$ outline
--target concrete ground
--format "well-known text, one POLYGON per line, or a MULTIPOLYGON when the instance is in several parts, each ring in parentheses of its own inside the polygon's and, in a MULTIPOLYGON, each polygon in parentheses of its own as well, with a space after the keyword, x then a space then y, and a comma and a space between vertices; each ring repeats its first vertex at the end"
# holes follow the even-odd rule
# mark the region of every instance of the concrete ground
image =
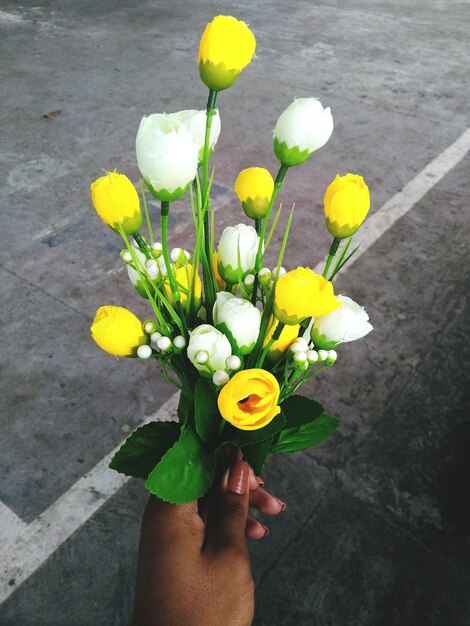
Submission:
MULTIPOLYGON (((134 293, 119 263, 120 240, 100 224, 89 201, 89 184, 105 169, 117 168, 138 181, 133 141, 142 114, 205 106, 206 94, 194 65, 199 37, 206 22, 219 13, 232 13, 250 24, 258 40, 257 57, 233 88, 219 96, 223 130, 215 154, 217 227, 241 220, 232 186, 239 169, 254 164, 276 169, 270 134, 280 111, 296 96, 317 96, 334 111, 335 131, 331 140, 308 164, 290 171, 280 199, 297 207, 285 265, 316 264, 328 249, 321 208, 324 189, 336 173, 361 172, 371 188, 373 214, 468 128, 470 3, 435 0, 278 2, 189 2, 59 1, 0 3, 2 141, 0 151, 3 241, 1 248, 2 314, 0 500, 1 533, 14 540, 16 524, 25 534, 38 517, 115 447, 130 429, 157 410, 174 391, 147 362, 117 361, 98 350, 89 337, 89 324, 98 305, 124 305, 145 316, 147 309, 134 293)), ((366 340, 345 346, 335 367, 306 390, 344 420, 338 434, 311 452, 272 458, 265 473, 267 487, 289 503, 282 518, 270 521, 271 535, 250 547, 257 589, 255 625, 382 626, 462 626, 470 621, 469 461, 470 425, 468 414, 468 189, 469 155, 454 166, 337 281, 337 290, 365 304, 375 328, 366 340)), ((139 525, 147 496, 140 482, 129 481, 45 560, 40 558, 24 582, 10 575, 2 582, 11 593, 0 608, 1 626, 118 626, 128 623, 132 603, 139 525)), ((189 209, 185 200, 172 207, 172 243, 191 247, 189 209)), ((42 550, 40 535, 31 553, 42 550)))

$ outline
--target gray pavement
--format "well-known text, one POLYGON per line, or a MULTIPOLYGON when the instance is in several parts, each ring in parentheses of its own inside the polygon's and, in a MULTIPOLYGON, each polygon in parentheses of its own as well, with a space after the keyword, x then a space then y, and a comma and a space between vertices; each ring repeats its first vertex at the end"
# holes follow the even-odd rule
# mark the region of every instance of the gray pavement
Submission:
MULTIPOLYGON (((251 24, 258 41, 257 58, 220 100, 222 134, 214 156, 218 229, 241 218, 231 187, 240 168, 257 164, 275 170, 270 135, 278 114, 294 96, 315 95, 332 108, 336 127, 331 141, 307 164, 290 172, 280 199, 297 207, 285 265, 316 264, 328 248, 320 207, 324 189, 336 173, 361 172, 371 188, 374 212, 470 126, 468 114, 470 6, 468 2, 300 1, 287 5, 278 1, 231 2, 115 2, 0 3, 1 85, 5 88, 1 106, 2 245, 0 251, 2 287, 2 338, 0 500, 28 524, 101 460, 138 422, 155 411, 173 391, 147 363, 117 362, 95 348, 89 337, 89 323, 98 305, 123 304, 145 316, 146 309, 119 268, 119 240, 101 226, 89 202, 88 185, 104 169, 118 168, 138 180, 133 144, 138 123, 144 113, 204 107, 206 95, 195 66, 198 40, 205 23, 218 13, 232 13, 251 24), (51 120, 42 116, 53 109, 62 112, 51 120)), ((466 157, 337 281, 338 289, 365 304, 376 329, 366 340, 345 346, 338 364, 307 391, 344 419, 337 435, 309 453, 273 457, 266 470, 266 485, 289 503, 282 519, 272 520, 270 537, 250 547, 258 597, 255 625, 384 626, 462 626, 470 621, 469 465, 470 427, 468 415, 468 192, 470 157, 466 157)), ((139 523, 146 497, 142 484, 131 481, 70 538, 0 607, 0 624, 19 626, 126 625, 132 602, 139 523)), ((173 243, 190 247, 189 206, 182 201, 171 210, 173 243)))

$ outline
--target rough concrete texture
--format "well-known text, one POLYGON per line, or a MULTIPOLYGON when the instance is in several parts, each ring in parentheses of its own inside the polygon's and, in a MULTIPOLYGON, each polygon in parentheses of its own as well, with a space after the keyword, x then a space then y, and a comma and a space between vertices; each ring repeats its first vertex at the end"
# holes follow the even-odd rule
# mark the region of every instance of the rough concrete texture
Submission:
MULTIPOLYGON (((147 363, 118 362, 96 349, 89 338, 89 321, 100 304, 123 304, 145 316, 147 309, 134 293, 118 260, 118 237, 101 225, 89 203, 88 185, 104 169, 118 168, 138 181, 133 145, 138 122, 144 113, 204 107, 206 95, 195 68, 198 39, 206 22, 218 13, 232 13, 251 24, 258 40, 257 57, 232 89, 219 95, 223 131, 215 152, 217 229, 242 219, 231 187, 240 168, 254 165, 277 168, 271 149, 271 132, 278 115, 294 96, 315 95, 333 110, 336 128, 330 143, 307 164, 289 172, 280 200, 297 206, 285 265, 316 264, 329 247, 320 208, 324 189, 336 173, 362 172, 371 188, 374 212, 468 127, 468 35, 470 12, 468 1, 306 1, 208 2, 69 1, 0 4, 2 142, 0 152, 3 242, 1 247, 2 335, 0 499, 27 523, 41 513, 124 437, 124 431, 157 409, 173 390, 147 363), (50 120, 42 116, 54 109, 62 112, 50 120)), ((282 517, 270 522, 270 537, 250 547, 257 588, 256 624, 343 626, 462 626, 470 621, 469 464, 468 380, 465 365, 468 354, 468 175, 470 159, 466 157, 337 282, 337 289, 365 304, 376 329, 366 340, 345 346, 335 367, 306 390, 344 420, 337 435, 308 453, 272 458, 266 470, 266 485, 289 504, 282 517)), ((0 607, 0 624, 19 626, 125 625, 128 621, 132 603, 138 529, 146 495, 140 482, 129 482, 0 607)), ((191 247, 191 227, 187 200, 171 208, 172 244, 191 247)), ((282 235, 282 227, 272 241, 272 260, 282 235)))

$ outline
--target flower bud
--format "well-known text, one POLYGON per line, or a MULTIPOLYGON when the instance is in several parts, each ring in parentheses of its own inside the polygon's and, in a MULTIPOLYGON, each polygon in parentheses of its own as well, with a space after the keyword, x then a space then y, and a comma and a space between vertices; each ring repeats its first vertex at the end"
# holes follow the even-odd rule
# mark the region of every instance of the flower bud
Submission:
POLYGON ((338 174, 327 189, 324 198, 324 210, 327 228, 332 236, 339 239, 350 237, 356 232, 364 220, 370 208, 370 200, 369 189, 361 176, 352 174, 347 174, 341 177, 338 174))
POLYGON ((145 268, 150 278, 153 279, 157 278, 160 274, 160 269, 157 260, 153 259, 150 259, 145 262, 145 268))
POLYGON ((144 331, 148 334, 151 335, 155 332, 157 327, 154 321, 150 319, 144 321, 143 326, 144 331))
POLYGON ((294 353, 293 359, 295 367, 300 368, 298 369, 305 370, 308 366, 307 355, 304 351, 300 351, 294 353))
POLYGON ((105 351, 116 356, 136 356, 139 346, 146 344, 148 340, 143 330, 140 320, 132 313, 125 308, 112 306, 102 306, 98 310, 90 329, 94 340, 105 351))
POLYGON ((173 262, 182 266, 187 264, 191 257, 188 251, 179 248, 173 248, 170 253, 170 257, 173 262))
POLYGON ((198 57, 199 69, 201 80, 209 89, 217 91, 223 90, 229 87, 234 83, 242 69, 249 64, 255 52, 256 42, 254 35, 245 23, 231 16, 225 16, 219 15, 207 24, 200 41, 198 57))
POLYGON ((258 276, 259 282, 262 287, 264 287, 268 286, 271 280, 272 276, 272 274, 268 267, 264 267, 259 271, 258 276))
POLYGON ((126 264, 132 263, 132 256, 130 252, 126 249, 127 250, 122 250, 120 253, 120 257, 122 261, 126 264))
POLYGON ((232 355, 226 359, 226 368, 230 370, 235 371, 240 369, 242 365, 241 359, 237 356, 236 355, 232 355))
POLYGON ((159 347, 158 346, 158 341, 162 336, 162 334, 161 333, 156 331, 151 334, 150 338, 152 345, 159 347))
MULTIPOLYGON (((184 110, 173 114, 176 119, 179 120, 190 135, 198 150, 199 164, 202 164, 205 139, 206 121, 207 114, 206 110, 184 110)), ((209 141, 209 151, 213 150, 221 131, 221 123, 218 108, 211 112, 212 117, 209 141)))
POLYGON ((255 265, 259 242, 259 238, 254 227, 243 224, 237 224, 239 225, 226 227, 221 235, 218 246, 218 267, 219 273, 226 283, 232 285, 238 283, 238 254, 240 259, 240 272, 242 279, 248 274, 253 272, 255 265))
POLYGON ((242 205, 243 210, 247 216, 253 219, 261 219, 265 217, 274 189, 274 181, 269 171, 263 168, 256 167, 252 167, 242 170, 239 174, 234 185, 234 189, 242 205))
POLYGON ((172 347, 172 342, 170 338, 165 336, 163 336, 158 339, 157 343, 157 347, 158 347, 160 351, 164 353, 170 351, 172 347))
POLYGON ((142 220, 142 216, 139 197, 134 186, 127 176, 115 172, 110 172, 94 181, 91 186, 91 196, 94 207, 104 223, 108 225, 114 230, 118 232, 121 225, 126 234, 133 234, 138 232, 141 226, 142 220))
POLYGON ((196 362, 199 364, 204 364, 208 362, 209 358, 209 353, 201 350, 195 356, 196 362))
POLYGON ((315 318, 314 323, 311 329, 311 337, 316 346, 327 350, 333 349, 339 344, 353 341, 361 338, 368 334, 374 327, 369 323, 369 317, 364 308, 359 305, 350 298, 339 294, 336 298, 340 306, 335 310, 328 314, 315 318))
POLYGON ((313 350, 308 350, 306 354, 307 354, 307 359, 309 363, 310 364, 314 364, 318 362, 319 358, 317 351, 313 350))
POLYGON ((212 378, 213 382, 216 386, 221 386, 227 383, 230 379, 229 375, 224 371, 222 370, 218 370, 213 374, 212 378))
POLYGON ((261 315, 259 310, 247 300, 238 298, 227 292, 218 292, 213 309, 213 315, 214 325, 227 336, 231 343, 233 349, 243 355, 249 354, 253 349, 256 343, 260 329, 261 315))
MULTIPOLYGON (((308 344, 307 340, 302 337, 297 337, 293 343, 292 344, 291 348, 292 352, 302 352, 300 351, 306 352, 308 349, 308 344)), ((300 328, 300 326, 297 327, 300 328)))
POLYGON ((151 252, 153 258, 158 259, 163 253, 163 249, 162 244, 158 242, 155 242, 149 245, 151 252))
POLYGON ((289 105, 280 116, 274 130, 274 147, 275 155, 282 164, 288 166, 299 165, 309 158, 313 152, 325 145, 333 132, 333 121, 330 108, 324 109, 319 100, 315 98, 297 98, 289 105))
POLYGON ((224 370, 227 358, 231 355, 232 349, 229 341, 225 335, 215 328, 207 324, 203 324, 190 331, 190 336, 187 351, 188 358, 195 367, 203 374, 211 376, 214 371, 219 370, 224 370), (200 352, 207 353, 207 358, 202 364, 199 359, 200 352))
POLYGON ((319 360, 322 362, 326 361, 328 357, 328 351, 321 349, 318 351, 319 360))
POLYGON ((173 341, 174 346, 179 350, 181 350, 185 348, 186 346, 186 340, 184 336, 180 335, 176 337, 175 337, 173 341))
POLYGON ((141 345, 137 350, 137 357, 141 358, 142 359, 147 359, 151 357, 152 355, 152 348, 148 345, 141 345))
POLYGON ((245 286, 250 287, 252 287, 254 283, 255 277, 253 274, 249 274, 245 277, 244 282, 245 286))
POLYGON ((337 352, 334 350, 329 350, 328 353, 327 362, 332 363, 334 363, 337 359, 337 352))
POLYGON ((169 201, 176 200, 184 194, 188 185, 196 176, 198 164, 198 150, 190 135, 179 120, 170 114, 154 114, 142 118, 136 139, 136 151, 138 165, 146 184, 153 196, 162 201, 169 201))

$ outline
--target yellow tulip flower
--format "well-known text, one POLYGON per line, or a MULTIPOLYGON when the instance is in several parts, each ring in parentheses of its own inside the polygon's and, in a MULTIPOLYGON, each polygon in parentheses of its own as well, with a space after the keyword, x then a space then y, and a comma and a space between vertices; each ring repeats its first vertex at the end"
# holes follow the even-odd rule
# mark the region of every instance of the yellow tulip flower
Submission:
POLYGON ((327 189, 324 198, 324 208, 326 223, 328 230, 335 238, 340 239, 352 236, 358 229, 364 220, 370 208, 370 197, 368 187, 361 176, 349 173, 344 176, 337 175, 327 189))
POLYGON ((133 234, 139 231, 142 221, 142 216, 139 197, 137 192, 134 186, 127 176, 115 172, 110 172, 94 181, 91 186, 91 196, 93 204, 98 214, 106 224, 110 226, 113 230, 118 231, 118 225, 122 226, 126 234, 133 234))
POLYGON ((243 430, 255 430, 266 426, 281 410, 277 403, 279 398, 280 390, 277 379, 268 371, 256 368, 241 371, 235 374, 231 380, 222 388, 218 398, 218 407, 223 418, 237 428, 243 430))
POLYGON ((252 32, 245 23, 231 16, 225 16, 219 15, 207 24, 200 41, 198 60, 201 79, 211 90, 218 91, 228 88, 234 83, 240 73, 250 62, 254 54, 256 46, 256 41, 252 32))
POLYGON ((253 219, 260 219, 265 217, 271 198, 274 188, 274 181, 269 171, 264 168, 252 167, 243 170, 239 173, 234 186, 234 190, 238 197, 247 216, 253 219))
POLYGON ((294 325, 299 324, 307 318, 321 316, 331 312, 341 305, 335 297, 332 283, 308 268, 300 267, 287 273, 278 280, 275 287, 274 308, 274 313, 278 320, 287 325, 294 325))
MULTIPOLYGON (((300 328, 299 323, 294 325, 285 325, 281 332, 280 336, 271 346, 267 355, 267 358, 271 361, 278 360, 284 352, 286 352, 298 335, 300 328)), ((263 349, 269 343, 279 322, 277 320, 273 315, 270 321, 270 327, 263 344, 263 349)))
POLYGON ((98 310, 90 329, 93 338, 100 348, 109 353, 116 356, 136 356, 137 350, 140 346, 148 343, 147 337, 143 330, 141 321, 135 315, 125 308, 113 306, 102 306, 98 310))
MULTIPOLYGON (((191 288, 193 273, 193 267, 190 263, 185 266, 179 267, 176 271, 175 276, 178 286, 180 289, 180 300, 183 307, 185 307, 191 288), (186 294, 184 290, 188 292, 186 294)), ((195 281, 195 295, 194 304, 196 310, 200 308, 202 296, 202 284, 199 275, 197 275, 195 281)), ((169 299, 172 300, 172 292, 169 284, 165 284, 165 290, 169 299)))

